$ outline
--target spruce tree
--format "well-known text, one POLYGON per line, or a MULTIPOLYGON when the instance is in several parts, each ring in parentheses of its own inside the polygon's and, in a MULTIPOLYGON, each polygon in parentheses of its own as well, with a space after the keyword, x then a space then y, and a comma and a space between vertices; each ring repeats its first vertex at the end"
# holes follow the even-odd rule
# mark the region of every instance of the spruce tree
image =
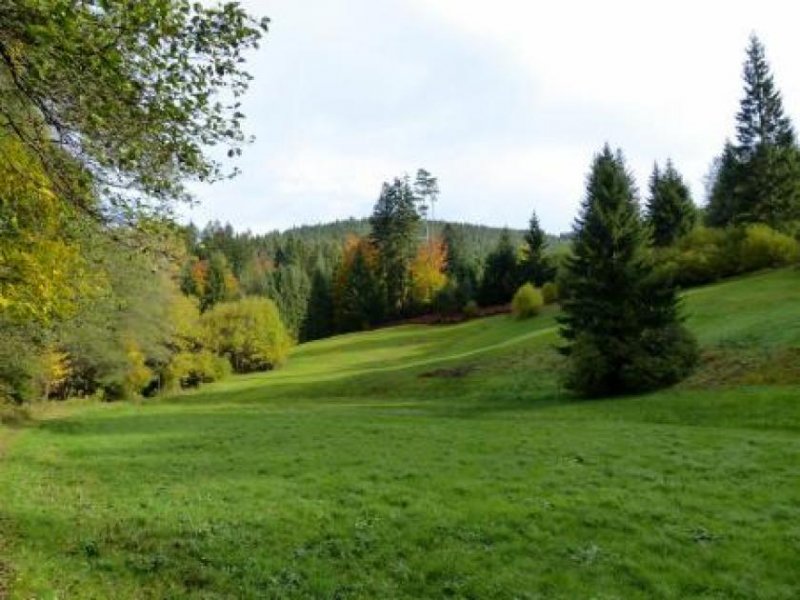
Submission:
POLYGON ((522 266, 522 279, 532 282, 537 286, 542 286, 545 282, 553 279, 555 273, 545 254, 546 242, 546 235, 544 231, 540 226, 537 214, 534 211, 529 222, 529 227, 524 236, 526 254, 522 266))
POLYGON ((212 253, 208 262, 208 268, 207 283, 205 292, 200 298, 200 306, 202 313, 211 308, 216 304, 225 300, 230 299, 230 283, 232 274, 225 255, 218 251, 212 253))
POLYGON ((487 257, 479 293, 479 300, 483 306, 504 304, 510 302, 520 283, 519 273, 516 250, 511 240, 509 231, 504 229, 496 247, 487 257))
POLYGON ((800 219, 800 152, 797 147, 795 133, 789 118, 785 114, 781 95, 776 85, 766 58, 764 47, 756 36, 752 35, 743 69, 744 92, 737 118, 737 146, 725 148, 709 200, 708 223, 715 225, 723 225, 753 222, 763 222, 775 228, 782 228, 792 221, 800 219))
POLYGON ((447 255, 446 274, 451 277, 459 277, 466 265, 465 246, 465 242, 463 232, 451 223, 444 224, 442 232, 442 238, 446 249, 447 255))
POLYGON ((363 248, 359 248, 356 252, 345 282, 343 295, 340 306, 337 307, 339 328, 344 331, 364 330, 381 321, 385 316, 385 305, 386 295, 383 283, 371 267, 368 259, 363 248))
POLYGON ((785 115, 781 95, 775 84, 765 53, 764 47, 756 35, 752 35, 745 60, 743 77, 745 85, 745 92, 737 118, 738 150, 741 158, 745 160, 753 156, 758 147, 765 144, 782 147, 792 147, 795 143, 795 134, 789 118, 785 115))
POLYGON ((392 315, 397 316, 406 308, 410 286, 410 266, 415 256, 418 244, 418 229, 420 218, 416 208, 416 198, 411 188, 408 177, 395 179, 392 184, 384 183, 382 192, 374 208, 370 221, 372 242, 378 250, 380 271, 386 290, 386 303, 392 315))
POLYGON ((560 318, 561 334, 567 344, 562 350, 570 358, 566 384, 576 392, 588 396, 601 396, 650 390, 675 383, 690 372, 697 359, 696 343, 681 324, 675 288, 658 278, 647 247, 648 233, 640 216, 634 184, 620 152, 614 154, 607 145, 594 160, 581 213, 575 224, 573 256, 569 259, 564 284, 563 313, 560 318))
POLYGON ((479 286, 478 268, 474 261, 467 256, 467 244, 462 226, 446 223, 442 231, 442 238, 447 254, 445 272, 448 276, 452 302, 456 309, 460 309, 469 301, 474 299, 479 286))
POLYGON ((307 305, 306 315, 301 332, 301 341, 308 341, 325 338, 334 332, 334 304, 331 277, 319 264, 315 269, 311 281, 311 287, 307 305))
POLYGON ((663 172, 655 164, 649 185, 649 196, 647 206, 647 220, 651 229, 653 246, 662 247, 671 245, 679 238, 689 232, 694 225, 696 218, 696 210, 688 187, 669 159, 663 172))
POLYGON ((708 226, 715 227, 723 227, 733 222, 739 211, 737 203, 741 195, 739 191, 741 184, 741 165, 738 159, 735 146, 728 140, 725 144, 722 154, 715 159, 710 176, 710 185, 708 201, 705 214, 705 221, 708 226))

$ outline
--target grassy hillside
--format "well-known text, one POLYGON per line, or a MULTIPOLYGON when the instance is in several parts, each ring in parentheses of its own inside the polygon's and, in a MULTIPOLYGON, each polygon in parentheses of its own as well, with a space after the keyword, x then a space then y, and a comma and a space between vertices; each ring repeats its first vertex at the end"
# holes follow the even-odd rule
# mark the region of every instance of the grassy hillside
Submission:
POLYGON ((447 327, 409 326, 335 338, 298 347, 289 365, 279 372, 240 378, 186 396, 139 405, 74 405, 25 429, 0 431, 0 553, 0 598, 5 585, 13 597, 43 597, 478 598, 796 598, 800 587, 800 307, 800 273, 783 270, 689 291, 685 300, 690 325, 704 345, 705 364, 693 378, 675 389, 646 396, 587 402, 572 400, 559 387, 554 312, 523 323, 504 316, 447 327))

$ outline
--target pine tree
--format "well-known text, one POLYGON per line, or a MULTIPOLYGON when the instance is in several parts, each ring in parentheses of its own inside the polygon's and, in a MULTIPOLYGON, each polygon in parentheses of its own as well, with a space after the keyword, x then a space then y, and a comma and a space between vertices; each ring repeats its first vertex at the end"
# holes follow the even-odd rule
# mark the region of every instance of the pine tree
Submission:
POLYGON ((441 233, 447 256, 445 271, 449 277, 459 277, 466 264, 466 257, 464 251, 465 242, 463 232, 450 223, 446 223, 441 233))
POLYGON ((688 187, 669 159, 663 172, 655 164, 649 186, 649 196, 647 206, 647 220, 651 229, 653 245, 657 247, 671 246, 676 240, 690 231, 694 225, 696 218, 696 210, 688 187))
POLYGON ((287 264, 267 274, 265 295, 274 301, 278 308, 282 320, 291 334, 295 339, 299 338, 303 323, 306 319, 311 288, 311 282, 305 271, 295 264, 287 264))
POLYGON ((231 299, 236 295, 237 287, 237 283, 232 273, 224 254, 218 251, 214 251, 211 255, 208 261, 207 282, 205 292, 200 298, 200 309, 204 312, 220 302, 231 299))
POLYGON ((308 341, 325 338, 334 332, 334 306, 332 284, 331 279, 322 267, 318 266, 315 270, 311 282, 311 288, 306 311, 306 317, 301 332, 301 341, 308 341))
POLYGON ((562 336, 568 344, 562 349, 569 358, 567 386, 583 395, 598 396, 649 390, 671 384, 688 374, 697 360, 696 344, 681 323, 676 292, 672 286, 658 279, 647 249, 648 235, 640 216, 634 184, 620 152, 614 154, 607 145, 593 163, 581 212, 575 224, 573 256, 569 259, 564 284, 563 313, 560 319, 562 336))
POLYGON ((740 157, 745 160, 753 156, 759 146, 763 144, 782 147, 792 147, 795 143, 795 134, 790 121, 784 112, 781 95, 775 84, 765 53, 764 47, 756 35, 751 35, 744 68, 745 95, 741 102, 741 107, 737 116, 738 150, 740 157))
POLYGON ((356 250, 352 263, 347 272, 343 287, 341 300, 337 310, 338 322, 340 330, 345 331, 364 330, 381 321, 385 315, 385 305, 386 293, 381 281, 370 265, 370 260, 363 246, 359 246, 356 250))
POLYGON ((785 147, 777 145, 761 144, 743 167, 744 177, 741 183, 742 195, 738 205, 737 221, 764 223, 775 229, 793 228, 792 222, 800 220, 800 151, 795 147, 785 147))
POLYGON ((723 227, 733 222, 738 212, 737 200, 742 196, 737 188, 741 186, 741 165, 737 157, 736 148, 730 141, 726 141, 722 154, 715 159, 709 179, 710 185, 708 203, 706 208, 705 221, 708 226, 715 227, 723 227))
POLYGON ((400 315, 407 305, 410 286, 410 266, 415 256, 418 243, 418 227, 420 218, 415 205, 416 199, 407 177, 403 179, 396 178, 392 184, 385 183, 380 196, 374 208, 370 223, 372 227, 371 240, 378 251, 380 272, 386 289, 386 304, 393 315, 400 315))
POLYGON ((438 198, 439 192, 438 179, 425 169, 418 169, 414 185, 414 189, 419 205, 419 213, 425 221, 426 235, 426 239, 430 241, 432 234, 429 219, 435 218, 435 204, 438 198))
POLYGON ((553 279, 555 275, 555 271, 545 255, 546 241, 546 235, 539 223, 537 214, 534 212, 530 218, 529 227, 524 236, 526 254, 522 266, 522 279, 531 282, 537 286, 542 286, 545 282, 553 279))
POLYGON ((487 258, 479 293, 479 299, 482 305, 486 306, 504 304, 510 302, 520 283, 519 273, 516 250, 511 240, 508 230, 504 230, 497 245, 487 258))
POLYGON ((459 226, 448 223, 443 228, 442 234, 446 255, 445 273, 448 277, 448 292, 449 298, 443 299, 442 306, 445 312, 461 309, 468 302, 475 299, 479 284, 478 268, 474 261, 469 259, 466 252, 467 246, 463 229, 459 226))
POLYGON ((727 146, 722 156, 709 201, 707 222, 714 225, 727 225, 733 223, 762 222, 779 229, 800 217, 800 151, 797 147, 794 129, 784 110, 781 95, 776 86, 761 42, 754 34, 750 41, 744 66, 744 94, 737 117, 737 146, 727 146))

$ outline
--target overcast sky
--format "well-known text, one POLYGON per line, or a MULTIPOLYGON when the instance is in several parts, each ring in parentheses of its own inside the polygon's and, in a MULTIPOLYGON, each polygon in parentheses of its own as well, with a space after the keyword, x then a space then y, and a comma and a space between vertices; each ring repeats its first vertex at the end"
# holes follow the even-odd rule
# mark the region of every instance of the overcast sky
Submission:
POLYGON ((800 38, 797 34, 797 13, 786 0, 653 2, 636 0, 534 2, 502 0, 246 0, 242 3, 258 16, 269 15, 273 25, 260 51, 250 56, 250 70, 256 78, 245 102, 248 131, 258 138, 238 164, 244 173, 235 180, 195 189, 202 204, 187 214, 198 224, 215 219, 258 232, 369 214, 383 181, 423 166, 441 179, 437 218, 523 228, 534 209, 546 230, 554 233, 569 230, 582 196, 585 176, 593 155, 606 141, 623 150, 642 190, 654 162, 672 158, 691 186, 697 202, 704 199, 703 178, 726 138, 734 135, 734 119, 741 93, 741 66, 749 34, 755 30, 764 42, 789 114, 797 122, 800 112, 800 38))

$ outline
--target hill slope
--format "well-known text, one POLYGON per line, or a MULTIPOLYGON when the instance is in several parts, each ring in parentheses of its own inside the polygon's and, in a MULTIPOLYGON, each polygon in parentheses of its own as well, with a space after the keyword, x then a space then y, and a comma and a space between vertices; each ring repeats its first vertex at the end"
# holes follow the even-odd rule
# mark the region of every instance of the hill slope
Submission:
POLYGON ((706 360, 697 376, 677 388, 648 396, 588 402, 571 400, 559 389, 554 312, 521 323, 504 316, 447 327, 410 326, 340 337, 300 346, 283 371, 235 379, 188 396, 142 405, 78 406, 16 434, 0 465, 0 563, 15 596, 48 595, 87 597, 442 597, 642 597, 795 597, 800 585, 800 484, 800 374, 797 368, 800 343, 800 273, 785 271, 758 275, 688 292, 685 302, 690 325, 704 345, 706 360))

